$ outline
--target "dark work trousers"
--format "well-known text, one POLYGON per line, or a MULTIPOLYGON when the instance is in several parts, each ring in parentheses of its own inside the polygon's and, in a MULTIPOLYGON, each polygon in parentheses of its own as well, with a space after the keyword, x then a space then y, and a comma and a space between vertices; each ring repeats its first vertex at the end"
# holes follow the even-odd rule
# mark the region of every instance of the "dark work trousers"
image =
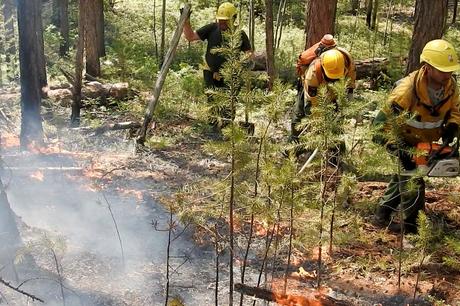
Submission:
POLYGON ((378 218, 383 221, 390 223, 391 219, 391 214, 399 209, 403 209, 404 221, 407 225, 416 226, 416 222, 419 211, 425 209, 425 183, 423 178, 413 178, 412 181, 410 176, 403 176, 393 175, 393 176, 382 198, 380 199, 379 206, 376 213, 378 218))
MULTIPOLYGON (((228 124, 228 123, 232 118, 231 113, 231 109, 229 105, 216 105, 214 101, 214 97, 210 94, 207 95, 208 104, 212 105, 211 106, 210 111, 209 125, 210 124, 214 126, 222 127, 228 124)), ((214 73, 209 70, 203 70, 203 74, 205 89, 213 89, 224 88, 225 86, 223 79, 219 80, 214 79, 214 73)))
MULTIPOLYGON (((292 115, 291 122, 291 134, 289 138, 289 142, 299 143, 299 136, 302 131, 297 126, 303 119, 311 115, 311 102, 305 101, 305 97, 304 88, 299 80, 297 87, 297 92, 296 100, 292 115)), ((340 165, 340 155, 343 155, 346 149, 345 142, 340 142, 335 147, 330 149, 329 156, 329 161, 330 165, 335 166, 340 165)), ((306 152, 302 147, 296 147, 295 152, 296 156, 300 155, 306 152)))
POLYGON ((291 134, 289 140, 291 142, 298 142, 298 138, 301 130, 296 127, 301 121, 304 118, 310 114, 310 109, 311 107, 310 102, 305 103, 305 98, 304 89, 300 81, 298 81, 297 88, 297 92, 295 104, 292 115, 291 122, 291 134))

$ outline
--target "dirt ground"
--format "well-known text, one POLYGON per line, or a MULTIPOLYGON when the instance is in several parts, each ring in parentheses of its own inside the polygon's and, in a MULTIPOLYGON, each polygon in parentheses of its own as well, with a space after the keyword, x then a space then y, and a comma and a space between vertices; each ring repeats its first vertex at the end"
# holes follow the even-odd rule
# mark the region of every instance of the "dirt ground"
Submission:
MULTIPOLYGON (((146 194, 157 202, 172 197, 175 191, 186 185, 206 178, 220 176, 228 166, 226 162, 218 160, 203 151, 203 144, 214 136, 194 134, 185 140, 160 149, 148 149, 136 152, 135 144, 127 132, 109 132, 99 136, 68 129, 63 125, 46 134, 47 149, 41 149, 40 154, 68 154, 81 162, 82 173, 89 181, 98 183, 97 189, 110 184, 110 188, 135 199, 140 203, 145 201, 146 194), (145 190, 145 185, 138 184, 139 180, 156 187, 145 190), (111 151, 106 150, 107 146, 112 147, 111 151), (117 148, 117 143, 125 143, 117 148)), ((333 254, 325 255, 326 273, 323 277, 325 290, 333 297, 347 300, 354 305, 431 305, 425 300, 412 298, 417 276, 418 265, 414 264, 410 273, 402 275, 402 281, 399 287, 396 266, 389 250, 397 250, 400 242, 398 235, 387 232, 372 225, 368 218, 364 218, 363 228, 365 232, 375 238, 369 243, 359 242, 335 249, 333 254), (360 266, 360 262, 387 262, 385 268, 367 270, 372 264, 360 266)), ((422 265, 422 277, 418 284, 418 295, 426 296, 430 295, 444 301, 445 305, 460 305, 460 273, 438 264, 422 265)), ((427 189, 426 202, 429 215, 442 217, 448 227, 459 230, 460 225, 460 206, 455 199, 460 193, 460 185, 447 184, 443 181, 430 180, 427 189)), ((302 296, 315 285, 316 279, 315 252, 309 255, 294 252, 293 264, 291 268, 291 276, 288 281, 288 294, 302 296)), ((12 126, 2 122, 1 129, 1 147, 10 149, 18 146, 19 117, 17 101, 18 93, 2 93, 0 107, 12 126)), ((353 196, 352 204, 364 200, 376 201, 386 187, 386 182, 359 182, 357 193, 353 196)), ((193 125, 193 119, 181 119, 169 121, 165 124, 157 123, 153 132, 158 135, 174 135, 193 125)), ((57 106, 49 108, 45 118, 60 118, 65 122, 68 111, 57 106)), ((117 118, 104 117, 104 122, 123 121, 130 119, 118 116, 117 118)), ((282 287, 283 279, 273 281, 271 286, 275 291, 282 287)), ((408 248, 414 247, 409 240, 404 239, 403 244, 408 248)), ((39 180, 41 174, 35 173, 39 180)), ((95 187, 88 184, 87 188, 95 187)))

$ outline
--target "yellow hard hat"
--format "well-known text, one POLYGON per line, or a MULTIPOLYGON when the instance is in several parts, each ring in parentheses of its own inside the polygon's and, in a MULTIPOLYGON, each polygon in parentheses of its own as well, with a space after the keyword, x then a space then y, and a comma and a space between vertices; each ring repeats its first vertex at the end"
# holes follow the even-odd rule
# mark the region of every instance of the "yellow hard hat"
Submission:
POLYGON ((438 70, 444 72, 452 72, 460 69, 460 65, 458 62, 458 57, 454 47, 447 41, 440 39, 430 41, 426 44, 420 56, 420 61, 421 63, 425 62, 432 66, 438 70))
POLYGON ((344 55, 340 51, 335 49, 331 49, 321 54, 321 64, 327 77, 330 79, 339 79, 345 76, 345 62, 344 55))
POLYGON ((231 20, 236 17, 237 13, 237 9, 236 8, 232 3, 228 2, 223 2, 219 7, 217 11, 216 18, 218 20, 231 20))

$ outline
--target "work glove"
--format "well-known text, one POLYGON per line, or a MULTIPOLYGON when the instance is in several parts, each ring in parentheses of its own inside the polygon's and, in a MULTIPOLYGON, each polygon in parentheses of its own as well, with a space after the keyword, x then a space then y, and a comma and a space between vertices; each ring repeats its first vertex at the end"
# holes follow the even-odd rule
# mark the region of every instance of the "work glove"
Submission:
MULTIPOLYGON (((190 10, 187 16, 187 19, 189 19, 191 15, 192 11, 193 10, 190 10)), ((180 11, 180 15, 182 15, 184 8, 180 8, 179 11, 180 11)))
POLYGON ((454 139, 458 134, 458 125, 455 123, 448 123, 444 129, 442 135, 442 140, 443 146, 447 146, 448 144, 452 143, 454 139))
POLYGON ((387 151, 391 154, 399 158, 399 160, 404 169, 410 171, 410 170, 414 170, 416 168, 416 164, 411 153, 409 151, 409 146, 403 145, 398 147, 396 144, 388 144, 386 147, 387 151))

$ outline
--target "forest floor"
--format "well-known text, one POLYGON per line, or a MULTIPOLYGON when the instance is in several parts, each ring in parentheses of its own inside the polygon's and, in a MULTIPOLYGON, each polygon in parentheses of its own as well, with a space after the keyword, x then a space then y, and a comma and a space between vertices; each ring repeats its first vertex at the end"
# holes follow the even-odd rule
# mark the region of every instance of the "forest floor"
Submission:
MULTIPOLYGON (((46 112, 42 115, 50 128, 45 131, 47 147, 37 151, 42 156, 72 156, 77 164, 61 164, 61 169, 67 169, 68 175, 86 179, 84 185, 90 190, 114 191, 120 196, 127 196, 134 205, 114 208, 120 214, 130 215, 129 209, 142 210, 145 203, 158 202, 167 206, 170 201, 174 201, 174 192, 206 178, 223 176, 228 169, 228 163, 217 159, 203 150, 204 144, 216 135, 193 133, 163 148, 137 151, 129 132, 110 132, 97 136, 91 133, 65 128, 69 110, 56 105, 46 104, 46 112)), ((397 265, 391 253, 397 250, 400 242, 398 236, 371 225, 370 214, 362 225, 362 232, 369 236, 366 244, 361 241, 337 247, 331 255, 323 254, 326 273, 322 276, 325 289, 331 296, 348 301, 355 305, 431 305, 425 299, 412 300, 419 263, 414 263, 409 273, 404 273, 401 284, 398 290, 397 265), (381 268, 375 268, 377 263, 381 264, 381 268)), ((430 295, 450 305, 460 305, 460 274, 441 265, 434 264, 422 266, 422 275, 417 296, 425 297, 430 295)), ((427 209, 430 215, 442 215, 447 222, 447 227, 460 228, 460 206, 449 199, 452 194, 460 194, 460 184, 448 184, 431 180, 427 188, 427 209)), ((294 257, 290 266, 291 276, 288 280, 288 294, 302 296, 316 285, 316 262, 315 251, 307 255, 294 250, 294 257)), ((18 149, 19 113, 18 92, 2 92, 0 108, 8 118, 10 126, 2 122, 1 129, 3 153, 18 149)), ((350 204, 366 200, 376 202, 386 187, 385 182, 360 182, 350 204)), ((157 135, 182 135, 182 131, 192 128, 195 123, 192 118, 177 118, 164 124, 157 123, 153 132, 157 135)), ((152 301, 152 297, 131 298, 129 290, 116 302, 108 300, 111 290, 125 290, 109 288, 102 290, 108 299, 100 305, 161 305, 152 301)), ((96 111, 104 123, 133 120, 130 115, 96 111)), ((195 288, 195 293, 204 290, 212 291, 212 272, 206 271, 201 277, 208 278, 199 282, 202 286, 189 285, 195 288)), ((207 296, 204 304, 198 303, 196 298, 186 299, 194 294, 190 292, 184 294, 178 289, 185 305, 212 305, 211 299, 207 296)), ((46 179, 47 170, 34 169, 28 176, 39 180, 46 179)), ((191 245, 180 241, 184 250, 209 240, 195 235, 195 242, 191 245)), ((202 265, 212 268, 209 247, 203 246, 202 253, 208 258, 202 265)), ((281 277, 270 282, 275 291, 282 290, 284 281, 281 277)), ((136 236, 129 224, 121 228, 121 235, 130 235, 131 239, 136 236)), ((153 261, 150 275, 164 273, 164 268, 155 268, 162 263, 153 261)), ((153 248, 166 248, 163 244, 157 245, 159 241, 165 242, 164 237, 146 244, 153 248)), ((163 226, 167 225, 167 211, 160 212, 163 226)), ((413 248, 411 241, 405 238, 403 242, 406 248, 413 248)), ((149 211, 143 218, 154 218, 155 212, 149 211)), ((82 277, 87 279, 98 272, 94 271, 82 277)), ((190 277, 196 279, 196 275, 186 273, 185 278, 190 277)), ((71 262, 67 259, 67 267, 70 271, 71 262)), ((140 234, 149 235, 146 228, 140 234)), ((33 208, 24 206, 22 212, 33 208)), ((52 185, 60 181, 54 177, 52 185)), ((156 276, 163 281, 165 276, 156 276)), ((21 217, 21 211, 14 211, 21 217)), ((133 269, 134 274, 142 272, 133 269)), ((260 240, 265 239, 261 233, 260 240)), ((144 286, 140 291, 148 289, 144 286)))

